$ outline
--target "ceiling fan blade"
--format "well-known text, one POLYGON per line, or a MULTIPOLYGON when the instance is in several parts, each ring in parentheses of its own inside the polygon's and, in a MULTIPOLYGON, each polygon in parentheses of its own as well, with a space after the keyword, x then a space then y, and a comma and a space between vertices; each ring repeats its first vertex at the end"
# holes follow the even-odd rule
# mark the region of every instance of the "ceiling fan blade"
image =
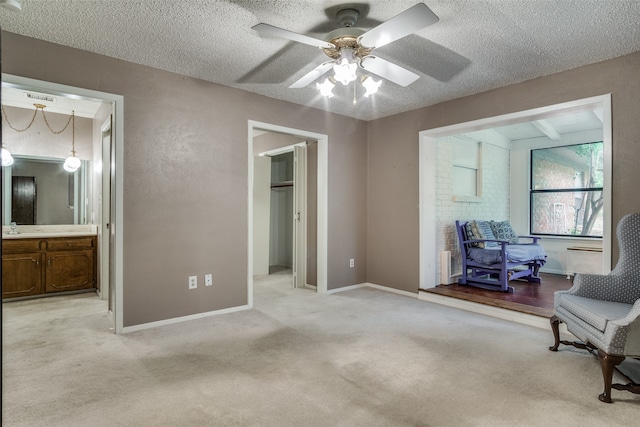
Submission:
POLYGON ((375 74, 403 87, 408 86, 419 78, 419 75, 388 61, 378 57, 372 56, 367 56, 360 61, 360 65, 364 70, 375 74))
POLYGON ((277 27, 268 24, 260 23, 251 28, 263 35, 269 35, 279 37, 320 48, 334 48, 335 46, 325 41, 297 33, 277 27))
POLYGON ((322 75, 331 69, 335 63, 334 61, 328 61, 321 64, 298 80, 292 84, 289 88, 302 88, 306 86, 314 81, 322 75))
POLYGON ((361 45, 370 48, 378 48, 399 39, 411 34, 427 26, 438 22, 439 18, 432 12, 430 8, 423 3, 419 3, 397 15, 385 22, 364 33, 359 40, 361 45))

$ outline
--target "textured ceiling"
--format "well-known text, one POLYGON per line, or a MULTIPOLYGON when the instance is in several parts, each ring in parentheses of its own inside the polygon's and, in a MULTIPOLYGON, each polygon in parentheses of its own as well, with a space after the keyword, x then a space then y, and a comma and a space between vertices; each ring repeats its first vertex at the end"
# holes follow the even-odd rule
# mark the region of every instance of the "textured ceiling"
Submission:
POLYGON ((188 0, 21 0, 22 12, 15 12, 0 8, 0 24, 3 30, 41 39, 234 87, 275 98, 322 109, 360 119, 371 120, 611 58, 640 50, 640 0, 494 0, 480 1, 458 0, 435 0, 425 2, 440 19, 437 23, 374 51, 377 55, 420 74, 420 79, 404 88, 385 81, 375 97, 361 98, 353 105, 353 86, 337 86, 331 99, 320 98, 313 84, 303 89, 288 89, 289 85, 327 58, 315 47, 257 34, 251 27, 262 22, 321 39, 331 30, 340 27, 334 16, 341 5, 349 5, 362 11, 357 27, 369 29, 416 4, 417 0, 372 1, 353 3, 337 1, 264 0, 258 1, 188 0))

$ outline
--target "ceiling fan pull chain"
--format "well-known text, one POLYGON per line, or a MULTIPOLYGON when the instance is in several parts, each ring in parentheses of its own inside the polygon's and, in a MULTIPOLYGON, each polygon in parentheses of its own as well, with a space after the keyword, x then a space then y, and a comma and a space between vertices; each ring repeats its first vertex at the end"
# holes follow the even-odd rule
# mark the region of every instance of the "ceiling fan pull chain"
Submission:
POLYGON ((353 104, 355 105, 357 101, 356 98, 356 92, 357 88, 356 81, 354 81, 353 86, 354 87, 353 104))

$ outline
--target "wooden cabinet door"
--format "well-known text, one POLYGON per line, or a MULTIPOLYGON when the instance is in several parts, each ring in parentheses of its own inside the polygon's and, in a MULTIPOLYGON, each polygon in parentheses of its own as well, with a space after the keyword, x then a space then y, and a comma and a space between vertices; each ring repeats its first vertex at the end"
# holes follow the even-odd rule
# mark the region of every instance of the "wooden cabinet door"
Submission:
POLYGON ((26 253, 6 254, 2 255, 2 298, 7 298, 36 295, 42 293, 42 266, 44 254, 36 252, 32 253, 26 253))
POLYGON ((45 292, 55 292, 86 289, 90 289, 95 287, 94 278, 94 254, 93 250, 78 250, 71 251, 47 252, 46 257, 47 258, 45 270, 45 292))

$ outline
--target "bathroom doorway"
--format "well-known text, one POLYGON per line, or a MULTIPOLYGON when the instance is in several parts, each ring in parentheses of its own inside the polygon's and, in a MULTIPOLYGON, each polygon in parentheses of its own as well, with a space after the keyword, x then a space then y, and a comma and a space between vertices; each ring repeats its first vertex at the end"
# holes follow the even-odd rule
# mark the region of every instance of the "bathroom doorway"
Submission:
MULTIPOLYGON (((111 332, 119 333, 123 330, 122 305, 122 230, 118 225, 122 223, 122 178, 123 96, 16 76, 2 73, 2 106, 11 106, 16 113, 21 109, 33 109, 34 98, 40 103, 47 104, 48 111, 68 114, 72 110, 77 117, 82 117, 82 108, 87 105, 92 105, 94 109, 86 113, 86 119, 93 121, 93 129, 89 138, 92 154, 82 161, 89 165, 90 175, 86 185, 86 195, 82 204, 88 206, 85 224, 96 226, 98 241, 98 297, 103 300, 112 300, 107 306, 111 332), (107 158, 103 158, 105 137, 105 131, 109 136, 110 146, 106 149, 112 154, 107 158), (105 196, 102 192, 104 181, 113 191, 105 196), (102 235, 105 223, 113 237, 102 235), (103 207, 113 214, 107 217, 103 215, 103 207), (15 97, 11 100, 7 97, 10 92, 15 97), (109 279, 113 285, 109 287, 109 279)), ((47 156, 46 147, 30 147, 34 152, 28 155, 47 156)), ((3 200, 3 222, 11 217, 9 209, 11 204, 3 200)), ((19 154, 25 147, 16 142, 14 147, 8 147, 19 154)))

